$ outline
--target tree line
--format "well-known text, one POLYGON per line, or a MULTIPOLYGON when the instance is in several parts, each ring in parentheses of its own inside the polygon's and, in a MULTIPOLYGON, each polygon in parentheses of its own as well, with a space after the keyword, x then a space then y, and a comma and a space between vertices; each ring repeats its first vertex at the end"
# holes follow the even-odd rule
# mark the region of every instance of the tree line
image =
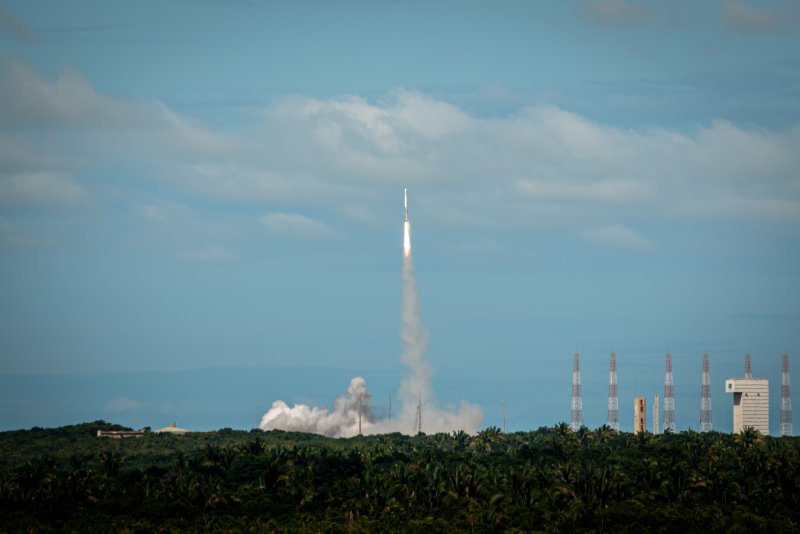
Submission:
POLYGON ((56 429, 0 432, 0 531, 173 531, 454 532, 643 532, 800 532, 800 439, 766 437, 751 429, 739 434, 683 432, 658 435, 617 432, 605 427, 572 431, 566 424, 507 434, 492 426, 473 436, 462 433, 409 436, 395 434, 338 439, 298 433, 224 430, 175 436, 149 434, 141 438, 118 440, 96 437, 96 430, 123 428, 101 421, 56 429))

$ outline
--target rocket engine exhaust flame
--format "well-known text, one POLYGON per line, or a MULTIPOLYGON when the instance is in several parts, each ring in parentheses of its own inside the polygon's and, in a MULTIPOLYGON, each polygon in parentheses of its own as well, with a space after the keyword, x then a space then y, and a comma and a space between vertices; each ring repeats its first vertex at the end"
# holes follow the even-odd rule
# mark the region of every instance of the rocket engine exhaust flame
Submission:
POLYGON ((263 417, 259 426, 263 430, 278 429, 316 433, 334 437, 346 437, 358 434, 374 434, 398 431, 408 434, 416 434, 421 423, 421 431, 428 433, 457 431, 462 430, 473 435, 479 429, 483 416, 481 408, 463 401, 457 411, 439 408, 431 387, 432 369, 426 358, 428 346, 428 333, 422 321, 421 308, 415 273, 411 256, 410 225, 408 218, 408 199, 406 188, 404 192, 403 283, 401 318, 402 363, 408 368, 408 374, 401 382, 399 396, 401 403, 400 417, 396 419, 379 419, 375 416, 370 403, 371 395, 366 386, 366 381, 360 377, 352 378, 347 392, 336 399, 333 411, 301 404, 290 407, 281 400, 277 400, 263 417))
POLYGON ((403 253, 404 258, 409 258, 411 254, 410 228, 410 223, 405 220, 404 225, 403 253))

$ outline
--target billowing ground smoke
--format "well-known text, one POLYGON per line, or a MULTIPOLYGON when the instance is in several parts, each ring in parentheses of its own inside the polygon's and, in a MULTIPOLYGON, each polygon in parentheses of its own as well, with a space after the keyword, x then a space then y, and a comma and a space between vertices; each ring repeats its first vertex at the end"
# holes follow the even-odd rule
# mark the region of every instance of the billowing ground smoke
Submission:
POLYGON ((474 434, 480 427, 483 414, 479 406, 469 404, 463 401, 456 412, 439 407, 431 389, 432 370, 426 359, 428 344, 428 334, 422 322, 420 302, 410 248, 410 224, 406 221, 404 225, 404 255, 401 341, 403 349, 400 360, 408 369, 408 375, 402 380, 399 393, 400 407, 398 416, 392 419, 377 419, 370 403, 371 396, 362 377, 352 378, 347 392, 336 399, 333 410, 300 404, 290 407, 281 400, 275 401, 270 409, 263 417, 259 427, 263 430, 277 429, 317 433, 333 437, 345 437, 357 435, 359 431, 359 413, 361 418, 360 425, 362 434, 397 432, 416 434, 419 428, 426 433, 447 432, 461 430, 474 434))
POLYGON ((275 429, 316 433, 332 437, 357 435, 359 422, 359 410, 361 413, 362 427, 373 419, 369 402, 370 396, 366 386, 366 381, 360 377, 353 377, 346 393, 341 395, 335 400, 334 408, 331 412, 327 408, 311 407, 301 404, 290 407, 281 400, 274 401, 271 408, 263 417, 259 426, 262 430, 275 429))

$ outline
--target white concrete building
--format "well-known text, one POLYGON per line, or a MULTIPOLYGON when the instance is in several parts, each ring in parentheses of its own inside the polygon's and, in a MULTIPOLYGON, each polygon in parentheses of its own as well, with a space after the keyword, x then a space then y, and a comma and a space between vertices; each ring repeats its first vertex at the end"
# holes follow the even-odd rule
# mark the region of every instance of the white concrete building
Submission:
POLYGON ((765 435, 769 435, 769 384, 767 379, 742 378, 738 379, 727 379, 725 385, 725 391, 734 395, 733 411, 733 433, 739 433, 749 426, 765 435))

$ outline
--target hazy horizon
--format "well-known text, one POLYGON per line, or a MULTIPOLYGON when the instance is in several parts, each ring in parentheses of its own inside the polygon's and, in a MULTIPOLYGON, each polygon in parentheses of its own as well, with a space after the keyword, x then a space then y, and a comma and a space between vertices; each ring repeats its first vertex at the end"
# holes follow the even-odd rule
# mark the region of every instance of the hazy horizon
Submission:
POLYGON ((569 420, 572 353, 582 353, 585 422, 592 427, 605 423, 608 353, 618 355, 621 428, 632 428, 632 396, 663 394, 664 353, 674 354, 677 429, 699 428, 701 357, 711 354, 714 429, 729 429, 731 400, 720 391, 725 378, 742 375, 744 354, 752 353, 754 372, 771 380, 771 433, 778 433, 781 354, 789 353, 790 369, 800 373, 800 6, 795 0, 682 2, 587 0, 556 2, 446 0, 424 3, 359 1, 112 3, 81 1, 6 2, 0 9, 0 381, 0 429, 70 422, 77 416, 155 427, 173 422, 198 428, 255 427, 275 400, 330 407, 355 375, 365 378, 378 410, 402 384, 403 190, 407 187, 421 319, 428 334, 432 392, 444 411, 471 404, 483 410, 482 426, 500 426, 500 401, 505 397, 509 429, 522 430, 569 420), (202 369, 284 369, 277 373, 209 372, 202 369))

